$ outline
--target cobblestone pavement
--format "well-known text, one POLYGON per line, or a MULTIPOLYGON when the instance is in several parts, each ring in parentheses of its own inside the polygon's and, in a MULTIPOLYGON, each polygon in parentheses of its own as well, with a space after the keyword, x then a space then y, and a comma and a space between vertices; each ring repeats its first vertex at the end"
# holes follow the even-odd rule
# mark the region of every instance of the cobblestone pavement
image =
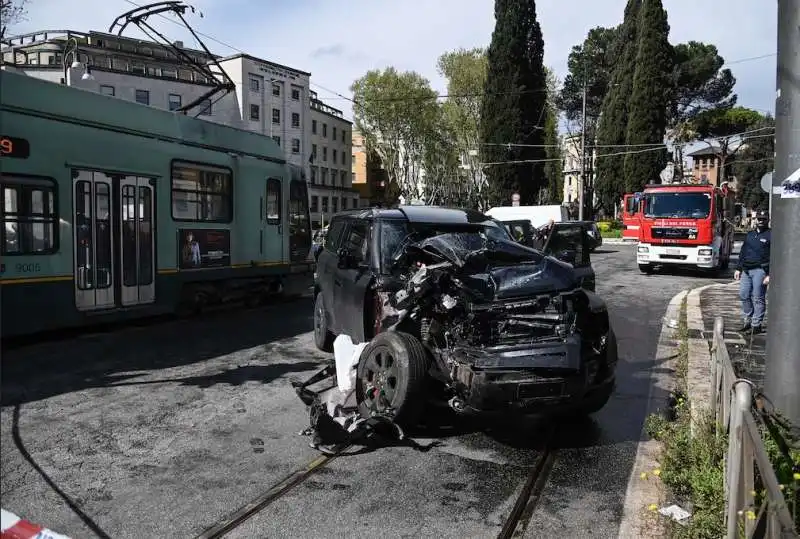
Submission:
MULTIPOLYGON (((307 411, 292 390, 289 379, 309 377, 328 356, 313 349, 311 301, 307 300, 259 309, 217 313, 169 323, 28 346, 3 354, 0 421, 0 488, 3 508, 72 537, 192 537, 248 502, 293 471, 302 468, 318 456, 297 433, 308 424, 307 411)), ((349 537, 356 536, 495 537, 508 514, 542 445, 536 426, 514 425, 512 430, 488 426, 452 424, 430 433, 419 442, 439 441, 441 445, 425 453, 399 446, 334 460, 319 473, 232 533, 229 537, 349 537)), ((592 254, 599 294, 607 300, 621 349, 617 391, 607 407, 590 419, 563 428, 553 469, 526 532, 530 537, 616 537, 628 479, 639 442, 652 373, 661 368, 652 361, 668 299, 681 290, 721 281, 695 272, 670 271, 642 276, 635 265, 635 247, 608 245, 592 254)))
POLYGON ((722 316, 725 340, 734 368, 739 376, 751 380, 759 389, 763 389, 769 311, 768 307, 764 322, 764 327, 767 331, 763 333, 755 335, 750 332, 738 333, 743 321, 739 296, 739 284, 734 282, 707 288, 700 293, 700 299, 705 330, 705 337, 709 340, 713 339, 713 329, 714 321, 717 316, 722 316))

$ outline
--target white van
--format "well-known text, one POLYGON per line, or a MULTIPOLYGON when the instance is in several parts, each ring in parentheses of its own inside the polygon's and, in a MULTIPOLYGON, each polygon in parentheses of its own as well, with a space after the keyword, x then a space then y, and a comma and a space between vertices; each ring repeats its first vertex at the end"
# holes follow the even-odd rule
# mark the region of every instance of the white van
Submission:
POLYGON ((484 213, 489 216, 503 222, 528 220, 534 228, 540 228, 545 225, 551 220, 554 222, 563 222, 569 220, 568 210, 565 206, 559 205, 542 205, 540 206, 509 206, 493 207, 484 213))

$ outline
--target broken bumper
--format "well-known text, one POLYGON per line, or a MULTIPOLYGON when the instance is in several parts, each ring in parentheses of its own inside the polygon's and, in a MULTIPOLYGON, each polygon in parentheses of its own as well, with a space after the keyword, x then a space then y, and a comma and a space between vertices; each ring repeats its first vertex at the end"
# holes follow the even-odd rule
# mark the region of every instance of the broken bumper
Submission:
POLYGON ((604 388, 615 382, 616 357, 607 358, 606 350, 591 350, 587 353, 577 337, 560 343, 495 347, 474 351, 465 351, 462 357, 472 361, 460 362, 456 370, 455 377, 464 389, 464 411, 473 413, 516 412, 528 414, 544 413, 577 406, 596 391, 604 388))

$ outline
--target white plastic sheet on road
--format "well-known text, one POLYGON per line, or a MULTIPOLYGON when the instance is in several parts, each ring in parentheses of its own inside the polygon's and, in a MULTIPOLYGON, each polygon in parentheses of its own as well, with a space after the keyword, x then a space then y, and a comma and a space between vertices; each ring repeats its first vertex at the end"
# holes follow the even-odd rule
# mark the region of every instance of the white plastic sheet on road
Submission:
POLYGON ((70 539, 69 537, 52 531, 22 519, 16 515, 3 509, 0 509, 0 539, 70 539))

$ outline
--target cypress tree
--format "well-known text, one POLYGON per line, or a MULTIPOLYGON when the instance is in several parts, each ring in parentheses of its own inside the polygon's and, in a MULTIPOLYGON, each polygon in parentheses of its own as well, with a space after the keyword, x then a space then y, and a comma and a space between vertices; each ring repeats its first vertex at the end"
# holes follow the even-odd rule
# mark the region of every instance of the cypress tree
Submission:
POLYGON ((483 144, 481 149, 483 161, 487 163, 510 161, 540 161, 534 162, 486 166, 486 173, 490 188, 490 204, 495 205, 509 205, 514 192, 519 192, 522 205, 537 203, 539 190, 545 185, 544 168, 545 151, 543 147, 547 99, 546 76, 543 64, 544 45, 540 27, 536 18, 535 2, 531 0, 495 0, 496 24, 487 53, 488 67, 482 104, 480 137, 483 144), (501 146, 504 144, 521 144, 530 146, 501 146))
MULTIPOLYGON (((633 146, 649 144, 663 144, 668 121, 668 106, 672 89, 673 55, 673 48, 668 40, 669 28, 667 13, 660 0, 644 0, 639 16, 638 41, 632 94, 630 94, 629 113, 626 143, 633 151, 633 146)), ((662 151, 650 151, 626 155, 624 165, 625 189, 629 192, 640 190, 646 184, 660 182, 659 175, 666 164, 667 156, 666 148, 662 151)))
POLYGON ((612 45, 610 56, 618 60, 611 74, 608 91, 603 101, 597 132, 597 169, 596 190, 606 210, 610 212, 623 193, 624 187, 624 156, 603 156, 623 152, 626 141, 629 109, 628 102, 632 92, 635 69, 638 17, 642 0, 628 0, 623 21, 612 45), (618 147, 606 147, 613 145, 618 147))

